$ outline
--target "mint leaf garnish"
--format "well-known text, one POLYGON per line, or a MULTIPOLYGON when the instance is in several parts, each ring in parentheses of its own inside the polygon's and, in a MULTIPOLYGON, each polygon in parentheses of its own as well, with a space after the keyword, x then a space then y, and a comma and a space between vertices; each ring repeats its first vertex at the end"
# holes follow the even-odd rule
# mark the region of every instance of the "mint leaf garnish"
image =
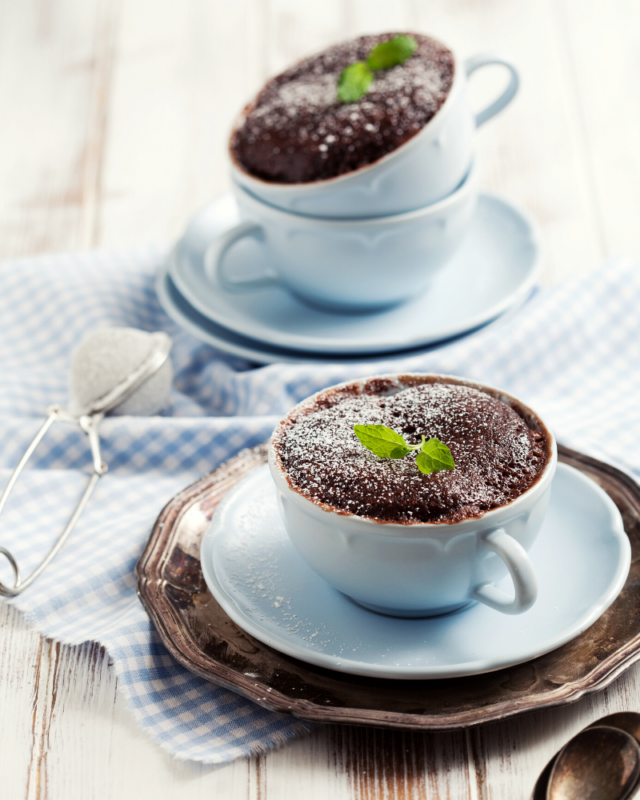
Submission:
POLYGON ((386 69, 404 63, 414 52, 417 48, 418 44, 414 37, 403 35, 398 35, 392 39, 378 44, 371 51, 367 59, 367 66, 372 70, 386 69))
POLYGON ((362 445, 379 457, 397 459, 402 458, 411 451, 420 450, 416 459, 417 466, 421 473, 428 474, 445 470, 451 470, 455 469, 455 463, 448 446, 435 438, 426 439, 425 435, 421 436, 421 443, 414 445, 408 445, 403 436, 383 425, 354 425, 354 432, 362 445))
POLYGON ((373 71, 388 68, 402 64, 414 53, 418 46, 416 39, 410 36, 399 35, 389 40, 380 43, 373 48, 365 61, 358 61, 346 67, 340 75, 338 82, 337 96, 340 101, 347 103, 355 102, 365 95, 369 89, 374 77, 373 71))
POLYGON ((423 439, 422 449, 416 459, 416 463, 421 473, 428 474, 445 470, 453 470, 455 467, 455 462, 448 447, 436 438, 432 438, 425 442, 423 439))
POLYGON ((359 61, 350 65, 343 70, 339 78, 338 85, 338 99, 346 103, 351 103, 356 101, 366 94, 373 79, 373 73, 364 61, 359 61))
POLYGON ((404 457, 411 449, 402 436, 391 429, 383 425, 354 425, 354 432, 361 443, 368 449, 379 457, 396 459, 404 457))

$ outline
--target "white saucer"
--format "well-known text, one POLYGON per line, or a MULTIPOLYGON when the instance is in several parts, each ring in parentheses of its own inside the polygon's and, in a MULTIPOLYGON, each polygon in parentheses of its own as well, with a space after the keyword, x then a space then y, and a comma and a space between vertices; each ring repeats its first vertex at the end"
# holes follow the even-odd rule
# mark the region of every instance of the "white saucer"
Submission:
MULTIPOLYGON (((220 326, 203 316, 187 302, 174 285, 168 273, 168 263, 159 270, 156 279, 156 292, 161 305, 171 319, 192 335, 222 351, 259 364, 281 363, 304 364, 324 364, 375 363, 383 359, 401 358, 426 353, 474 331, 468 331, 447 341, 423 347, 388 354, 352 355, 333 355, 310 352, 306 353, 294 350, 269 346, 249 338, 241 336, 220 326)), ((494 327, 505 324, 519 313, 522 301, 482 328, 494 327)))
MULTIPOLYGON (((222 501, 202 542, 201 561, 206 584, 230 618, 252 636, 279 651, 317 666, 359 675, 400 679, 436 679, 478 674, 522 663, 552 650, 573 639, 596 621, 615 599, 625 583, 630 565, 631 548, 618 510, 607 494, 581 472, 560 463, 554 481, 549 511, 542 530, 530 553, 539 581, 539 598, 531 610, 519 616, 505 616, 480 604, 457 613, 429 619, 396 619, 367 611, 328 585, 307 566, 289 541, 280 519, 273 483, 266 466, 250 474, 222 501)), ((509 592, 509 577, 500 586, 509 592)))
MULTIPOLYGON (((484 325, 527 297, 535 284, 540 268, 540 247, 536 225, 528 216, 503 199, 487 194, 480 194, 475 218, 459 250, 435 279, 427 293, 399 306, 372 313, 335 313, 310 307, 283 288, 274 287, 246 292, 230 292, 208 277, 204 268, 204 254, 211 240, 239 220, 234 198, 228 193, 205 207, 191 222, 169 259, 169 274, 178 291, 193 309, 218 326, 269 347, 326 355, 380 354, 420 347, 449 339, 484 325)), ((246 239, 229 250, 227 273, 257 275, 268 267, 263 245, 246 239)))

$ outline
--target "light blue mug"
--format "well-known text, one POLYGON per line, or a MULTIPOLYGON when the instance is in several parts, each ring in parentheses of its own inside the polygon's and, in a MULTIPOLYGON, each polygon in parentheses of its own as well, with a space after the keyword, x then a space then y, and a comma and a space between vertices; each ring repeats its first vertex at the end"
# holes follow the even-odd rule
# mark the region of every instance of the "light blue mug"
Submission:
POLYGON ((284 286, 301 299, 313 305, 342 310, 372 310, 396 304, 425 291, 433 278, 447 262, 461 243, 474 214, 477 197, 476 168, 473 164, 471 169, 457 189, 444 200, 416 211, 374 219, 322 219, 289 213, 262 202, 237 185, 234 190, 242 222, 215 238, 205 253, 205 272, 211 281, 232 292, 256 291, 267 286, 284 286), (259 239, 265 249, 265 261, 272 266, 259 277, 244 279, 230 275, 226 267, 226 253, 235 243, 248 237, 259 239))
POLYGON ((264 181, 249 174, 231 157, 233 180, 257 198, 271 205, 291 212, 326 218, 364 218, 397 214, 421 208, 440 201, 456 189, 468 171, 474 155, 474 131, 509 105, 519 89, 519 75, 510 59, 494 53, 482 53, 462 61, 454 56, 454 80, 446 101, 428 124, 405 144, 372 164, 338 177, 308 183, 286 184, 264 181), (478 70, 491 65, 500 65, 509 71, 509 82, 499 97, 477 114, 472 112, 467 95, 467 78, 478 70))

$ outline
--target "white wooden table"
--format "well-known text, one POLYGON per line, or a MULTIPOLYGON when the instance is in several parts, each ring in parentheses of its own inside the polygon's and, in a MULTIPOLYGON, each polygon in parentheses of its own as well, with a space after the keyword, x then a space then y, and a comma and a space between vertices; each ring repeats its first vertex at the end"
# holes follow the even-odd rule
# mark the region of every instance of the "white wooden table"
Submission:
MULTIPOLYGON (((500 50, 516 59, 522 71, 522 92, 509 110, 479 133, 478 147, 482 184, 520 203, 540 221, 546 249, 545 283, 554 283, 591 270, 609 256, 622 253, 640 256, 640 6, 633 0, 264 0, 0 0, 0 257, 7 258, 52 251, 167 241, 177 236, 193 211, 228 186, 224 144, 234 115, 270 74, 330 43, 368 31, 417 30, 437 34, 465 56, 481 50, 500 50)), ((538 772, 561 743, 592 719, 615 710, 640 710, 640 667, 633 668, 607 690, 569 706, 461 733, 417 734, 327 726, 277 752, 218 768, 174 761, 139 730, 116 691, 118 681, 105 653, 98 646, 67 647, 41 639, 15 611, 0 602, 0 798, 27 798, 224 798, 230 800, 464 798, 512 800, 528 797, 538 772)), ((504 78, 497 72, 474 78, 472 92, 478 105, 504 78)))

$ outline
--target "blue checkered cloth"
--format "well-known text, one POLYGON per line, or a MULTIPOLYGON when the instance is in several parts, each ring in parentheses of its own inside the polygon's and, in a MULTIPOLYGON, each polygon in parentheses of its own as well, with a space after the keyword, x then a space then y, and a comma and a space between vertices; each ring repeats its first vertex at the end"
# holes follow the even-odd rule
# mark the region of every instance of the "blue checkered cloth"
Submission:
MULTIPOLYGON (((243 448, 266 440, 279 417, 300 399, 325 386, 354 377, 394 371, 433 371, 462 375, 504 388, 539 410, 563 443, 640 474, 640 268, 630 260, 618 260, 579 280, 539 293, 515 319, 424 355, 372 365, 326 366, 275 365, 259 368, 206 346, 175 327, 158 305, 153 280, 164 254, 156 250, 54 256, 0 264, 0 484, 4 484, 17 460, 40 425, 49 403, 67 404, 70 355, 86 334, 99 327, 124 326, 166 331, 175 340, 172 356, 176 377, 168 409, 154 418, 110 417, 101 426, 104 459, 110 467, 67 544, 46 573, 14 602, 41 633, 67 643, 98 641, 108 650, 119 676, 118 684, 138 722, 162 747, 179 758, 218 763, 267 749, 309 731, 309 726, 284 714, 269 712, 231 692, 200 679, 176 664, 165 650, 136 597, 134 569, 158 512, 175 493, 243 448)), ((27 575, 60 531, 86 482, 89 460, 85 439, 69 425, 55 425, 39 448, 0 521, 0 543, 13 551, 27 575)), ((10 581, 9 569, 2 562, 0 576, 10 581)))

